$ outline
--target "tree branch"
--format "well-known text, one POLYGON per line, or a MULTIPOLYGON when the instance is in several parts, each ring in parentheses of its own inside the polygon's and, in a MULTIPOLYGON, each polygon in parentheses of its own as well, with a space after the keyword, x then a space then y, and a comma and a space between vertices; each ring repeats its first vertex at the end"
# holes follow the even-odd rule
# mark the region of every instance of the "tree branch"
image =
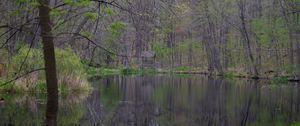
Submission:
POLYGON ((116 52, 113 52, 106 48, 94 41, 87 37, 82 35, 79 33, 61 33, 58 35, 57 36, 65 34, 71 34, 77 36, 78 36, 85 39, 90 42, 98 48, 99 48, 112 55, 114 55, 120 57, 129 57, 142 58, 146 58, 148 57, 138 56, 134 56, 136 55, 132 56, 125 55, 114 53, 116 52))

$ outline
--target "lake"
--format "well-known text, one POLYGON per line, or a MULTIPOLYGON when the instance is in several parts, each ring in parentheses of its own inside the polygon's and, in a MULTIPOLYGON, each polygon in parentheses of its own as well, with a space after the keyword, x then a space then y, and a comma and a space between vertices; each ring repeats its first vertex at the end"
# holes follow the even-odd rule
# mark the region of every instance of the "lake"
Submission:
MULTIPOLYGON (((98 77, 91 78, 90 81, 93 85, 94 91, 83 93, 73 93, 61 95, 59 99, 59 110, 57 116, 57 125, 62 126, 72 126, 76 125, 89 126, 99 125, 100 126, 300 126, 300 85, 295 83, 283 84, 274 84, 269 81, 261 81, 234 79, 228 79, 218 78, 196 75, 148 75, 144 76, 120 76, 98 77)), ((0 94, 0 97, 5 98, 5 102, 0 102, 0 125, 7 126, 24 126, 45 125, 46 106, 47 102, 45 94, 0 94)))

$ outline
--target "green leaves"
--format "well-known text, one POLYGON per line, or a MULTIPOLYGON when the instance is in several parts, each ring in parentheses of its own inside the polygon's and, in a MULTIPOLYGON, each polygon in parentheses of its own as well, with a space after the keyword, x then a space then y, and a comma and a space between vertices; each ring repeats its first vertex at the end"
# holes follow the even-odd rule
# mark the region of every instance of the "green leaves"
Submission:
POLYGON ((90 38, 94 37, 93 36, 91 32, 83 31, 79 33, 81 34, 79 35, 81 35, 90 39, 90 38))
POLYGON ((67 13, 65 12, 67 11, 56 9, 52 9, 50 12, 50 16, 52 16, 56 17, 61 16, 67 13))
POLYGON ((276 18, 278 19, 271 20, 264 18, 256 18, 251 22, 251 26, 256 34, 258 38, 260 43, 263 44, 267 44, 271 41, 272 37, 271 39, 272 36, 276 36, 277 39, 281 41, 285 41, 287 38, 285 37, 289 36, 287 34, 288 32, 285 26, 284 25, 284 21, 280 18, 276 18))
POLYGON ((89 0, 63 0, 63 2, 71 6, 75 6, 82 7, 90 5, 91 1, 89 0))
POLYGON ((120 21, 115 21, 117 22, 113 22, 110 27, 109 30, 109 32, 113 35, 111 36, 116 37, 120 36, 122 29, 123 31, 126 27, 126 24, 124 22, 120 21))
POLYGON ((40 5, 40 3, 35 0, 36 1, 31 2, 30 5, 35 8, 39 7, 40 5))
POLYGON ((90 19, 94 21, 97 19, 98 14, 93 12, 87 12, 83 14, 85 15, 84 16, 89 18, 90 19))
POLYGON ((253 28, 255 33, 256 33, 259 40, 262 44, 265 44, 269 42, 270 40, 269 36, 270 30, 267 24, 266 23, 266 19, 262 18, 258 18, 258 19, 253 20, 251 25, 252 25, 253 28))
POLYGON ((104 13, 111 16, 115 15, 116 13, 112 8, 108 7, 103 9, 103 13, 104 13))

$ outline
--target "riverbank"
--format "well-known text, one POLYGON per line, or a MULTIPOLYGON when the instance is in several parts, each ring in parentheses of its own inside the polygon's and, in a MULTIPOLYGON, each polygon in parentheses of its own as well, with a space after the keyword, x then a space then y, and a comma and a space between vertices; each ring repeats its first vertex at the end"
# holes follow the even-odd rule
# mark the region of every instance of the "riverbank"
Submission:
MULTIPOLYGON (((79 92, 91 90, 91 86, 87 80, 89 78, 100 76, 103 77, 107 76, 120 75, 154 75, 158 74, 181 75, 203 75, 208 76, 223 77, 226 79, 241 79, 264 80, 268 80, 272 83, 279 84, 284 84, 290 82, 300 82, 300 80, 288 75, 276 75, 275 72, 271 72, 263 74, 257 77, 245 73, 239 72, 232 72, 234 71, 226 72, 222 73, 224 74, 216 73, 212 73, 208 71, 196 69, 185 67, 180 67, 172 69, 165 69, 143 68, 139 68, 109 67, 93 67, 83 64, 81 67, 80 74, 74 75, 69 72, 64 74, 60 74, 59 79, 60 84, 59 85, 59 90, 61 94, 66 94, 70 92, 79 92)), ((35 72, 37 73, 30 74, 20 78, 13 83, 5 85, 0 87, 0 92, 34 92, 41 93, 46 92, 46 84, 41 76, 45 72, 39 72, 41 73, 35 72)), ((5 81, 0 80, 1 84, 5 81)))
POLYGON ((263 80, 266 80, 275 81, 279 83, 296 82, 300 82, 300 79, 295 78, 290 75, 278 75, 273 72, 265 73, 258 76, 254 76, 249 74, 229 71, 231 72, 224 72, 223 74, 217 73, 212 73, 208 71, 202 70, 185 69, 181 68, 182 69, 175 68, 177 69, 158 69, 146 68, 142 69, 136 68, 94 68, 88 70, 88 74, 91 76, 100 76, 119 75, 139 75, 168 74, 190 75, 197 74, 199 75, 216 76, 222 77, 230 79, 238 78, 243 79, 263 80))
POLYGON ((255 76, 249 75, 238 73, 229 72, 222 74, 216 73, 212 73, 204 71, 166 71, 162 70, 164 71, 158 71, 158 73, 167 74, 197 74, 213 76, 219 76, 227 78, 240 78, 245 79, 262 80, 280 80, 288 82, 300 82, 300 79, 293 78, 292 76, 269 75, 270 76, 266 75, 255 76))

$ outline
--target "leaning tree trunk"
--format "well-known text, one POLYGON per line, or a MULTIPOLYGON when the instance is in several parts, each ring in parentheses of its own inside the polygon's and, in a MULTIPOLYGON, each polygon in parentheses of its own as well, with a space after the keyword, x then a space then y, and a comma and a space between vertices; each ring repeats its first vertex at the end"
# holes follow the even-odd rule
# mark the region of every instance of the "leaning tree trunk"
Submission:
POLYGON ((251 73, 254 74, 254 77, 257 78, 259 73, 258 72, 257 67, 256 69, 256 65, 255 63, 253 54, 251 50, 251 47, 250 42, 251 44, 250 37, 248 31, 246 27, 245 12, 245 5, 244 1, 239 1, 239 5, 238 3, 240 14, 241 26, 240 30, 245 43, 244 42, 245 53, 246 51, 247 61, 249 62, 251 70, 251 73))
POLYGON ((40 5, 39 8, 39 15, 40 21, 39 23, 41 27, 41 36, 42 40, 44 57, 45 65, 46 78, 47 90, 47 103, 51 103, 51 105, 47 104, 47 110, 46 115, 47 121, 46 125, 56 125, 56 117, 58 105, 58 99, 57 101, 58 93, 58 84, 56 72, 56 67, 55 56, 53 38, 50 18, 49 14, 50 10, 49 4, 49 0, 39 0, 40 5))

